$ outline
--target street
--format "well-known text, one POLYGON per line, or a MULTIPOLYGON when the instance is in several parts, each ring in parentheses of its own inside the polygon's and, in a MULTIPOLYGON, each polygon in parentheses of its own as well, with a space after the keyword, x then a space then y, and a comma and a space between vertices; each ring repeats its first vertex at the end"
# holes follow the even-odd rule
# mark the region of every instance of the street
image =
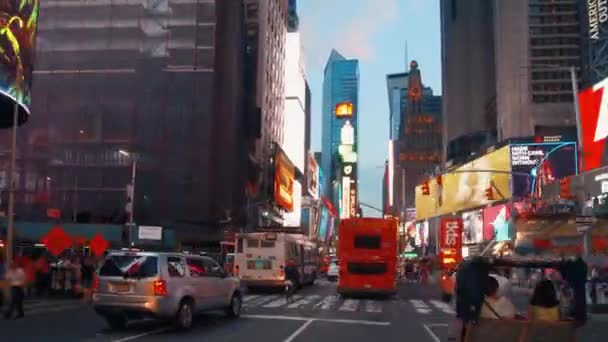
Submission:
MULTIPOLYGON (((236 341, 293 342, 316 341, 340 341, 367 342, 376 340, 430 342, 446 341, 448 320, 455 314, 452 307, 440 301, 437 287, 412 283, 402 284, 398 295, 390 299, 341 299, 335 293, 335 284, 322 279, 313 286, 304 288, 294 296, 294 301, 287 304, 283 295, 268 293, 247 294, 244 298, 242 317, 234 322, 221 314, 206 314, 199 317, 193 329, 183 332, 175 331, 169 324, 149 320, 131 323, 124 331, 112 331, 107 328, 105 322, 96 315, 91 308, 81 303, 67 300, 47 303, 27 303, 25 319, 0 322, 0 336, 11 341, 92 341, 122 342, 131 341, 198 341, 202 339, 213 342, 236 341)), ((608 332, 608 325, 594 319, 581 332, 581 341, 597 341, 608 332)), ((519 298, 518 302, 525 302, 519 298)))

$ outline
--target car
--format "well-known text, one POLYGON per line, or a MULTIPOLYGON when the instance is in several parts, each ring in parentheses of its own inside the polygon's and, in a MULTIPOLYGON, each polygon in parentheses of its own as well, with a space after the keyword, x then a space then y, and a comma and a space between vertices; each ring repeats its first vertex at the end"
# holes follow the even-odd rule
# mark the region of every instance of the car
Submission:
POLYGON ((105 319, 110 327, 116 329, 124 328, 130 319, 152 318, 171 321, 179 328, 186 329, 191 327, 195 315, 204 311, 223 309, 229 317, 236 318, 240 316, 242 301, 240 282, 238 278, 227 276, 223 269, 212 259, 208 257, 177 253, 167 253, 134 251, 110 251, 96 274, 93 290, 92 304, 96 313, 105 319))
POLYGON ((337 281, 339 277, 339 264, 338 259, 332 259, 329 264, 327 275, 327 279, 330 281, 337 281))

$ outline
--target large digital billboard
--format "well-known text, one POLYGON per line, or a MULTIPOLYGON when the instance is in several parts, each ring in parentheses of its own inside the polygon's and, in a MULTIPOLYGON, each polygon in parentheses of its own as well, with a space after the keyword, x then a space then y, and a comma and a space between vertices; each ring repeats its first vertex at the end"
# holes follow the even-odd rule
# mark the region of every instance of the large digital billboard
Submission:
POLYGON ((462 239, 464 245, 481 243, 483 240, 483 211, 480 209, 462 213, 463 229, 463 234, 462 239))
POLYGON ((605 142, 608 135, 608 94, 606 94, 608 89, 608 77, 602 81, 584 90, 579 93, 579 100, 580 116, 583 148, 584 152, 583 156, 584 171, 592 170, 606 164, 605 142))
POLYGON ((274 177, 274 199, 276 204, 288 212, 292 212, 294 209, 294 194, 295 172, 294 166, 280 147, 275 144, 274 177))
POLYGON ((23 124, 29 116, 31 101, 31 85, 34 62, 34 52, 39 6, 39 0, 1 0, 0 5, 0 110, 0 128, 12 127, 13 121, 13 111, 16 103, 18 107, 18 125, 23 124))
POLYGON ((577 154, 575 142, 557 142, 555 143, 544 143, 514 144, 510 146, 511 165, 512 177, 512 195, 515 197, 525 197, 532 194, 536 186, 546 184, 552 183, 560 179, 577 173, 577 154))
POLYGON ((511 213, 510 206, 506 204, 500 204, 500 205, 489 207, 483 209, 483 219, 484 223, 483 236, 484 240, 491 240, 494 238, 498 241, 508 241, 515 237, 510 221, 511 213))
POLYGON ((442 186, 438 186, 436 178, 429 180, 428 184, 430 193, 426 195, 422 193, 422 187, 417 185, 415 195, 416 219, 421 220, 437 216, 449 214, 489 204, 495 201, 508 199, 511 197, 510 178, 509 147, 506 146, 482 156, 451 171, 441 177, 442 186), (490 186, 494 192, 494 200, 489 200, 486 196, 486 191, 490 186))
POLYGON ((349 102, 344 102, 337 104, 335 107, 335 113, 336 117, 341 118, 343 118, 352 117, 352 116, 354 112, 354 108, 353 103, 349 102))

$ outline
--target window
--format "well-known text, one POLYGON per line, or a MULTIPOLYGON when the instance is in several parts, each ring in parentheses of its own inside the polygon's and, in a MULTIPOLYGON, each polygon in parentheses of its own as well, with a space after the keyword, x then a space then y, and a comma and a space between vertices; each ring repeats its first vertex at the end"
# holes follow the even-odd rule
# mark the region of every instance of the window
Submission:
POLYGON ((190 258, 188 260, 187 258, 187 263, 191 278, 192 277, 203 277, 208 275, 208 270, 206 269, 202 259, 198 259, 190 258))
POLYGON ((354 242, 354 247, 357 249, 379 249, 381 244, 381 237, 376 235, 375 236, 369 235, 360 235, 355 237, 354 242))
POLYGON ((243 239, 241 238, 240 237, 237 241, 237 253, 243 253, 243 239))
POLYGON ((171 278, 172 277, 184 277, 185 275, 185 265, 183 259, 178 257, 168 257, 168 272, 171 278))
POLYGON ((219 265, 213 260, 208 258, 204 258, 202 261, 204 266, 207 271, 208 269, 208 274, 214 276, 219 276, 223 275, 223 271, 219 265))
POLYGON ((386 273, 387 269, 386 263, 348 263, 348 272, 352 274, 378 275, 386 273))
POLYGON ((247 247, 250 248, 258 248, 259 246, 259 240, 253 239, 247 239, 247 247))
POLYGON ((273 241, 261 241, 261 248, 274 248, 275 246, 275 242, 273 241))
POLYGON ((142 278, 153 277, 158 274, 158 258, 153 256, 131 255, 111 255, 104 263, 100 270, 99 275, 101 276, 118 277, 137 277, 142 278))

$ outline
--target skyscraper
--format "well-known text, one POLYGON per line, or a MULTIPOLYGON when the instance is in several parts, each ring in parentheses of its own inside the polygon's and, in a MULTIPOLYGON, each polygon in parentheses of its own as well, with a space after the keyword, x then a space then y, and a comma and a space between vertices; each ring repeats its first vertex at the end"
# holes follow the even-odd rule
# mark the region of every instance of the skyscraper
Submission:
POLYGON ((324 70, 322 109, 322 160, 321 167, 326 177, 325 192, 332 201, 334 206, 339 209, 340 217, 350 217, 355 216, 358 209, 357 168, 358 126, 359 109, 358 104, 359 76, 358 59, 347 59, 336 50, 332 50, 324 70))

